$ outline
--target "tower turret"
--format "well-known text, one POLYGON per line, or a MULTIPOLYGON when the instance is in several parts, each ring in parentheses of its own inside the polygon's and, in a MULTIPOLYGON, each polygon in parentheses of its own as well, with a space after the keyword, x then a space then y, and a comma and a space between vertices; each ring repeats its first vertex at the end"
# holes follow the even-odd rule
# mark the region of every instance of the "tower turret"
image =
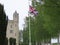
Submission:
POLYGON ((13 15, 13 20, 17 22, 19 22, 19 15, 16 10, 13 15))

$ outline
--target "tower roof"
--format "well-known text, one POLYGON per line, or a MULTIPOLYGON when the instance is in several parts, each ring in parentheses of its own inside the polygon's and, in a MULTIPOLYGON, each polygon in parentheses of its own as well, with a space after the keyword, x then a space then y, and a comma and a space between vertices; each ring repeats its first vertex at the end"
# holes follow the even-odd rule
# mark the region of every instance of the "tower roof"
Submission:
POLYGON ((13 17, 15 15, 19 15, 16 10, 13 14, 13 17))

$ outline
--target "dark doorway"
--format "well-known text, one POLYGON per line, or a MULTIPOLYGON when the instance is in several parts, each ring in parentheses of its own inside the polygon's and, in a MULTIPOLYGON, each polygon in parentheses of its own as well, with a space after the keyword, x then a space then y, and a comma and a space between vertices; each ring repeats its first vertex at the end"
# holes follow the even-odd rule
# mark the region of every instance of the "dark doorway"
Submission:
POLYGON ((11 38, 9 39, 10 45, 16 45, 16 39, 15 38, 11 38))

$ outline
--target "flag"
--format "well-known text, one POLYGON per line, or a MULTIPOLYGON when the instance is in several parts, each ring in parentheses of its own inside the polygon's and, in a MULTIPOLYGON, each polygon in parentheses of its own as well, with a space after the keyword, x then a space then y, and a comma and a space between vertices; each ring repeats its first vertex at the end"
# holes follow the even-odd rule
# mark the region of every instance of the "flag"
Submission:
POLYGON ((29 6, 29 13, 34 14, 36 16, 38 13, 38 11, 36 10, 37 9, 31 6, 29 6))
POLYGON ((38 11, 33 11, 33 13, 35 16, 38 15, 38 11))
POLYGON ((29 12, 32 13, 34 13, 32 12, 36 9, 34 7, 30 6, 29 7, 29 12))

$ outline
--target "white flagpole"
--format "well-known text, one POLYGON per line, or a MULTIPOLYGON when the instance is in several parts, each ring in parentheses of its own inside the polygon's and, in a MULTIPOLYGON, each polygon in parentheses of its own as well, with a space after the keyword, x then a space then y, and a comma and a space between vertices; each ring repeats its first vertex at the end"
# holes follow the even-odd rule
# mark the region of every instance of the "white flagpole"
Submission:
POLYGON ((30 21, 30 13, 29 15, 29 45, 31 45, 31 32, 30 21))
MULTIPOLYGON (((29 21, 29 45, 31 45, 31 32, 30 21, 30 13, 28 11, 29 21)), ((28 5, 33 5, 31 3, 33 2, 31 0, 28 1, 31 1, 32 2, 27 2, 30 4, 28 5)))

